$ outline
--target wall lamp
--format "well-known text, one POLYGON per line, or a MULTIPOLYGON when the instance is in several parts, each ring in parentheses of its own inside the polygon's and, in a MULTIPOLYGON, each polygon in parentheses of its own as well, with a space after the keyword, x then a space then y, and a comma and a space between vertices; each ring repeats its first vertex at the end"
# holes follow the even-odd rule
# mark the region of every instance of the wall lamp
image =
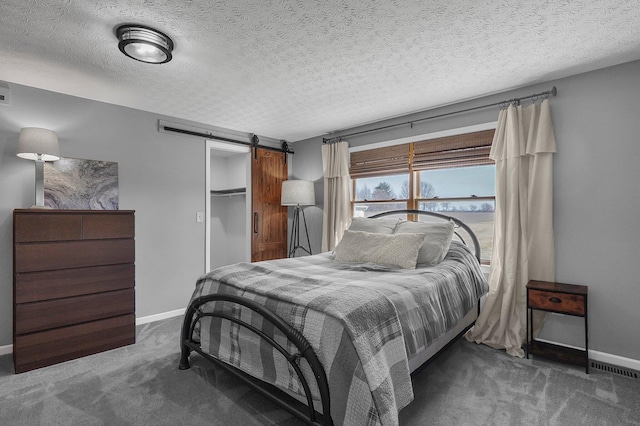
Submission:
POLYGON ((173 41, 165 34, 152 28, 141 25, 133 24, 120 25, 115 31, 119 41, 118 46, 121 52, 131 58, 142 62, 154 64, 160 64, 169 62, 172 58, 172 51, 174 47, 173 41))

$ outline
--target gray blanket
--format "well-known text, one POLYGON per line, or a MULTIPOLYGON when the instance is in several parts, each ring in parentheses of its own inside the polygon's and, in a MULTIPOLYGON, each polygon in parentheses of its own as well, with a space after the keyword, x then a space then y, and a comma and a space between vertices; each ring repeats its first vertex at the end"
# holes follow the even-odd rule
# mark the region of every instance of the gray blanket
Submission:
MULTIPOLYGON (((349 264, 334 262, 328 254, 250 264, 244 263, 219 268, 199 278, 193 297, 216 292, 238 294, 263 304, 301 332, 313 347, 327 373, 331 395, 331 414, 336 424, 355 425, 397 425, 399 410, 411 402, 413 396, 407 359, 454 326, 471 308, 488 287, 475 260, 466 247, 454 243, 445 260, 439 266, 406 270, 370 264, 349 264)), ((252 333, 224 321, 204 319, 201 326, 201 346, 206 352, 261 379, 302 395, 302 389, 283 357, 252 333)), ((262 326, 261 318, 251 312, 238 309, 235 313, 256 326, 262 326)), ((274 339, 287 347, 287 341, 277 332, 271 329, 274 339)), ((313 382, 310 369, 302 365, 305 375, 313 382)))

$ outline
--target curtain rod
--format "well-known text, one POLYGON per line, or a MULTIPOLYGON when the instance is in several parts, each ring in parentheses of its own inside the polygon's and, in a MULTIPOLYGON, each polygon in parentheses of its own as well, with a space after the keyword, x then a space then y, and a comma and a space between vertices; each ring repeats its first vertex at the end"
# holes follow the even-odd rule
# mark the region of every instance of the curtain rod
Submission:
POLYGON ((163 130, 170 132, 185 134, 193 136, 202 137, 206 139, 212 139, 234 143, 246 146, 270 150, 272 151, 281 152, 289 154, 294 154, 294 152, 289 149, 286 141, 281 141, 282 147, 278 148, 263 145, 259 145, 259 139, 257 135, 251 135, 251 142, 241 141, 199 132, 166 126, 162 126, 163 130))
POLYGON ((323 143, 325 143, 345 137, 368 133, 409 124, 413 126, 414 123, 443 117, 463 113, 494 106, 505 106, 511 104, 519 105, 521 100, 532 99, 536 100, 540 98, 546 99, 550 96, 557 96, 557 89, 554 85, 551 90, 518 98, 509 99, 490 104, 483 105, 466 109, 450 112, 406 122, 393 124, 376 128, 328 138, 323 138, 323 143))

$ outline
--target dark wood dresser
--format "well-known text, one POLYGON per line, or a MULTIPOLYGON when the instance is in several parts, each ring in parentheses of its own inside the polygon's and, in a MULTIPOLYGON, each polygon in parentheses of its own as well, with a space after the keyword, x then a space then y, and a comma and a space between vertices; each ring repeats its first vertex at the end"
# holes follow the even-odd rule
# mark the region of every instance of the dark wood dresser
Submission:
POLYGON ((100 211, 19 209, 13 212, 14 258, 13 355, 15 372, 19 373, 130 344, 135 343, 135 220, 133 211, 100 211))

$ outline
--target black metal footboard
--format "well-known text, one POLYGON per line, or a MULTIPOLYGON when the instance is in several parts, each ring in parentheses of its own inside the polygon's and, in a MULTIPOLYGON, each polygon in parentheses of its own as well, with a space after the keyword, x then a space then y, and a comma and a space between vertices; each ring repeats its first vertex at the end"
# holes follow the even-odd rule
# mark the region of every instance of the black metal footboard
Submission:
POLYGON ((329 389, 326 374, 311 346, 303 335, 270 310, 252 300, 229 294, 213 294, 195 298, 188 308, 185 316, 181 333, 181 357, 179 367, 182 370, 190 368, 189 359, 190 352, 194 351, 239 378, 245 383, 266 397, 309 424, 320 426, 333 426, 330 411, 329 389), (201 349, 199 341, 194 340, 193 335, 196 325, 204 317, 218 317, 237 324, 251 331, 267 342, 285 357, 296 373, 305 392, 308 412, 302 411, 288 401, 275 395, 268 387, 256 383, 256 379, 235 367, 225 363, 206 353, 201 349), (287 339, 295 345, 297 353, 291 354, 271 337, 262 330, 235 317, 222 312, 204 312, 201 308, 205 303, 218 302, 229 303, 243 306, 259 314, 266 322, 278 328, 287 339), (310 387, 300 368, 300 361, 301 357, 306 360, 314 375, 321 400, 323 414, 321 416, 315 411, 310 387))

